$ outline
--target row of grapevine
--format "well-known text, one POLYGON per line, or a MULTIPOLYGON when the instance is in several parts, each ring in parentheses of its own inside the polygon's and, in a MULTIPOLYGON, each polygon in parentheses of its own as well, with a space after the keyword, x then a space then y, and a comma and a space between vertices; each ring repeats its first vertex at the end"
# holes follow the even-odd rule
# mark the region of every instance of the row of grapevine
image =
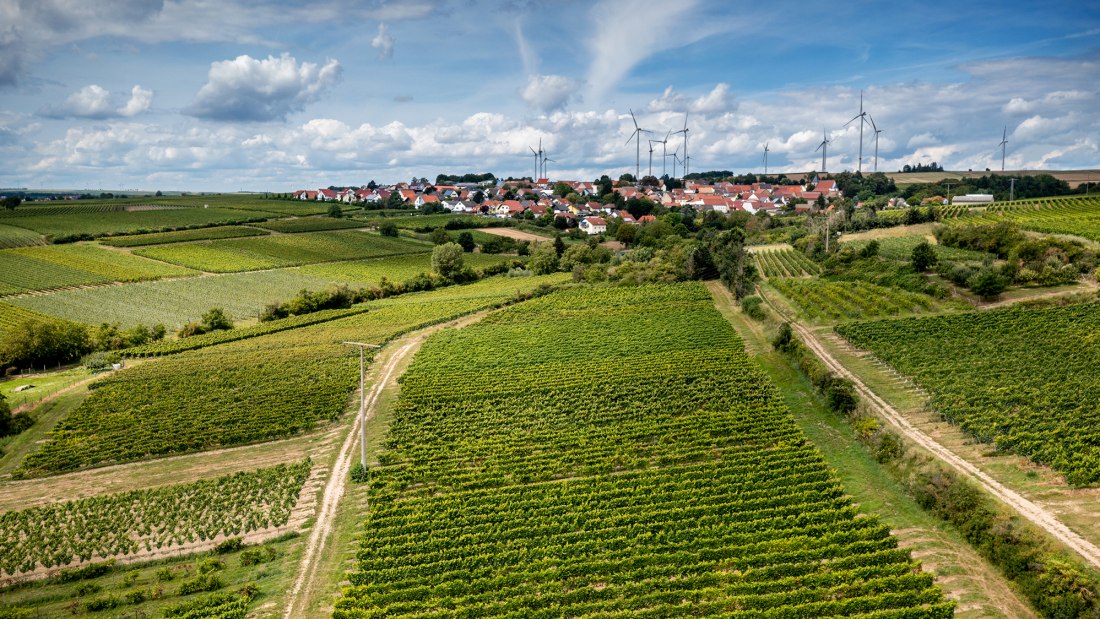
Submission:
POLYGON ((311 462, 307 459, 300 462, 189 483, 90 497, 0 514, 0 573, 10 575, 97 559, 123 556, 223 537, 231 537, 286 524, 310 471, 311 462))
POLYGON ((56 245, 15 249, 11 253, 75 269, 87 271, 120 282, 152 280, 167 277, 184 277, 198 274, 193 270, 134 255, 124 252, 111 250, 85 243, 56 245))
POLYGON ((119 234, 138 234, 169 229, 239 223, 263 220, 273 215, 269 214, 225 208, 181 208, 158 210, 130 210, 110 208, 91 217, 84 211, 52 213, 28 211, 21 205, 15 212, 24 211, 21 216, 3 220, 6 223, 29 229, 52 238, 79 236, 101 236, 119 234))
POLYGON ((42 236, 36 232, 15 226, 0 224, 0 249, 29 246, 41 245, 45 242, 42 236))
POLYGON ((218 226, 214 227, 190 229, 177 231, 108 237, 99 240, 101 244, 116 247, 134 247, 167 244, 179 242, 236 238, 250 236, 262 236, 270 233, 266 230, 250 226, 218 226))
POLYGON ((381 344, 406 331, 504 303, 519 293, 531 292, 541 284, 561 282, 565 274, 545 277, 494 278, 467 285, 396 297, 366 304, 369 311, 323 323, 195 350, 157 359, 114 374, 92 384, 93 393, 55 427, 41 447, 22 462, 16 474, 24 476, 64 472, 84 467, 280 438, 310 430, 339 417, 357 380, 358 355, 343 341, 362 341, 381 344))
MULTIPOLYGON (((889 237, 876 239, 879 244, 878 255, 894 260, 911 261, 913 249, 922 242, 929 242, 927 237, 916 235, 897 237, 889 237)), ((938 258, 945 260, 958 261, 979 261, 995 258, 992 254, 976 251, 954 248, 936 244, 933 239, 932 246, 938 258)), ((851 247, 856 250, 862 250, 871 241, 865 240, 844 242, 844 247, 851 247)))
POLYGON ((208 272, 236 272, 341 260, 346 260, 425 252, 431 249, 431 244, 403 238, 394 238, 358 231, 336 231, 287 235, 278 235, 229 240, 158 246, 136 250, 136 254, 208 272))
POLYGON ((1069 234, 1100 241, 1100 197, 1096 196, 1046 198, 997 204, 988 207, 983 215, 975 217, 963 217, 952 221, 960 224, 983 223, 995 223, 1005 221, 1011 221, 1026 229, 1051 234, 1069 234))
POLYGON ((754 251, 754 256, 758 270, 767 278, 778 277, 799 277, 816 275, 821 272, 821 267, 802 253, 792 249, 754 251))
POLYGON ((1100 304, 1090 303, 1046 310, 1018 308, 934 317, 845 324, 835 330, 855 345, 869 350, 900 372, 912 377, 929 393, 932 406, 980 440, 994 443, 998 449, 1017 452, 1063 473, 1071 484, 1090 485, 1100 484, 1100 375, 1096 370, 1100 363, 1100 304))
POLYGON ((852 319, 926 312, 939 309, 939 304, 930 296, 900 289, 881 286, 862 281, 849 281, 837 282, 821 279, 772 278, 767 283, 791 301, 798 311, 811 320, 831 320, 852 319))
POLYGON ((548 295, 497 313, 468 328, 440 333, 428 340, 406 374, 385 450, 371 478, 370 505, 351 582, 336 606, 335 617, 402 617, 723 616, 739 609, 740 616, 831 616, 873 613, 877 616, 950 617, 954 608, 876 519, 858 515, 820 455, 794 425, 776 390, 749 358, 701 284, 626 288, 577 288, 548 295))
POLYGON ((346 219, 326 217, 301 217, 294 218, 271 220, 257 226, 270 230, 283 233, 296 233, 321 231, 356 228, 362 228, 368 226, 364 220, 354 219, 346 219))

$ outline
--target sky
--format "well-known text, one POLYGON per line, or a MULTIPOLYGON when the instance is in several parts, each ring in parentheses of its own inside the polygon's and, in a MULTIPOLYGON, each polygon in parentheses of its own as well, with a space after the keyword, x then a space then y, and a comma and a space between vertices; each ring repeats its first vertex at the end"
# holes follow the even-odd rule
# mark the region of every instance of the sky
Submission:
POLYGON ((447 0, 282 2, 266 0, 0 0, 0 187, 115 190, 270 191, 394 182, 444 173, 492 172, 499 177, 533 175, 540 141, 553 179, 586 180, 648 170, 652 138, 654 174, 681 173, 686 120, 689 171, 763 172, 766 145, 768 173, 822 170, 821 142, 828 138, 826 171, 875 169, 889 172, 908 164, 936 162, 950 170, 1000 170, 1002 137, 1006 138, 1006 169, 1100 168, 1100 6, 1095 0, 1042 3, 1014 1, 826 2, 683 0, 447 0), (644 132, 640 143, 629 140, 635 126, 631 111, 644 132))

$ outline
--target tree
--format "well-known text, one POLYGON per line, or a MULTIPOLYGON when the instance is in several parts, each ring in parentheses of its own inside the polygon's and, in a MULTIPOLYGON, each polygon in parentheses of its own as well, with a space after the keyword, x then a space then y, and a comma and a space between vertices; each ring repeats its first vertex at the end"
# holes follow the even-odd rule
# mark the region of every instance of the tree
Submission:
POLYGON ((27 319, 5 330, 0 340, 0 366, 22 367, 52 363, 62 363, 78 359, 92 350, 92 346, 87 327, 81 324, 67 321, 53 320, 27 319))
POLYGON ((327 215, 332 218, 341 218, 343 214, 342 215, 342 210, 339 204, 333 203, 328 207, 327 215))
POLYGON ((744 239, 743 231, 737 229, 722 232, 715 237, 711 247, 711 254, 720 279, 727 288, 733 292, 738 300, 742 299, 752 291, 758 275, 751 257, 745 250, 743 245, 744 239))
POLYGON ((880 244, 878 240, 872 240, 860 250, 859 255, 862 258, 870 258, 878 255, 880 250, 880 244))
POLYGON ((3 395, 0 395, 0 436, 7 436, 11 431, 11 424, 12 418, 9 406, 6 399, 3 395))
POLYGON ((457 238, 457 242, 463 249, 463 251, 468 253, 473 251, 477 247, 472 234, 468 231, 462 231, 457 238))
POLYGON ((22 203, 22 198, 15 196, 6 196, 0 200, 0 205, 9 210, 13 210, 22 203))
POLYGON ((529 262, 531 271, 537 275, 542 275, 552 273, 557 271, 559 267, 559 257, 552 243, 540 243, 536 247, 529 262))
POLYGON ((617 228, 614 235, 616 240, 624 244, 624 246, 629 246, 636 238, 638 229, 636 225, 628 223, 621 223, 617 228))
POLYGON ((395 224, 388 221, 381 224, 379 231, 382 236, 393 237, 398 237, 398 230, 395 224))
POLYGON ((208 310, 202 317, 202 324, 205 328, 207 332, 219 330, 228 330, 233 328, 233 323, 222 308, 215 307, 208 310))
POLYGON ((464 264, 462 246, 456 243, 449 242, 438 246, 433 249, 431 261, 433 271, 442 277, 448 279, 453 279, 462 272, 464 264))
POLYGON ((429 237, 432 243, 436 245, 441 245, 452 241, 450 236, 443 227, 438 227, 433 229, 429 237))
POLYGON ((969 288, 983 300, 988 300, 998 297, 1007 287, 1008 283, 1007 279, 988 268, 980 271, 971 278, 968 282, 969 288))
POLYGON ((563 240, 560 234, 555 234, 553 245, 554 250, 559 257, 564 253, 565 249, 565 245, 563 240))
POLYGON ((920 272, 924 272, 928 270, 937 263, 938 260, 935 251, 927 241, 923 241, 913 248, 911 259, 912 265, 915 271, 920 272))

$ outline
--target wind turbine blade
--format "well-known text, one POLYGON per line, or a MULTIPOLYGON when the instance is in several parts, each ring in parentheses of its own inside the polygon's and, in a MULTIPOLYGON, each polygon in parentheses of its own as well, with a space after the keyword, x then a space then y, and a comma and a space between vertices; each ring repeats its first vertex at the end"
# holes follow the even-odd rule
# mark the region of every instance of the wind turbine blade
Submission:
POLYGON ((858 119, 862 118, 862 114, 860 114, 855 116, 850 120, 843 125, 843 126, 847 126, 852 122, 853 122, 858 119))
POLYGON ((869 120, 871 125, 872 125, 873 130, 878 131, 873 119, 869 113, 867 115, 868 120, 869 120))
POLYGON ((636 131, 639 127, 636 118, 631 109, 628 108, 629 111, 632 118, 633 123, 636 129, 636 131))

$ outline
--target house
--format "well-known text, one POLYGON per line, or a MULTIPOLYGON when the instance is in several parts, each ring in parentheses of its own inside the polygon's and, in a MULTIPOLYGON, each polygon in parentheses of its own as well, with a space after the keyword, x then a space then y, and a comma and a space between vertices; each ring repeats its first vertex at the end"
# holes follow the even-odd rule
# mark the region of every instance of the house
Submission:
POLYGON ((580 229, 587 233, 589 235, 596 235, 606 233, 607 227, 606 221, 601 217, 584 217, 579 225, 580 229))
POLYGON ((317 192, 317 200, 322 201, 331 201, 336 200, 337 196, 335 191, 330 189, 319 189, 317 192))
POLYGON ((638 224, 646 224, 652 222, 656 220, 656 216, 652 215, 645 215, 638 218, 638 224))
POLYGON ((622 221, 624 223, 636 224, 637 222, 630 212, 625 210, 620 210, 615 212, 615 215, 619 217, 622 221))
POLYGON ((439 197, 433 194, 422 194, 417 196, 413 203, 417 210, 427 204, 439 204, 440 201, 439 197))

